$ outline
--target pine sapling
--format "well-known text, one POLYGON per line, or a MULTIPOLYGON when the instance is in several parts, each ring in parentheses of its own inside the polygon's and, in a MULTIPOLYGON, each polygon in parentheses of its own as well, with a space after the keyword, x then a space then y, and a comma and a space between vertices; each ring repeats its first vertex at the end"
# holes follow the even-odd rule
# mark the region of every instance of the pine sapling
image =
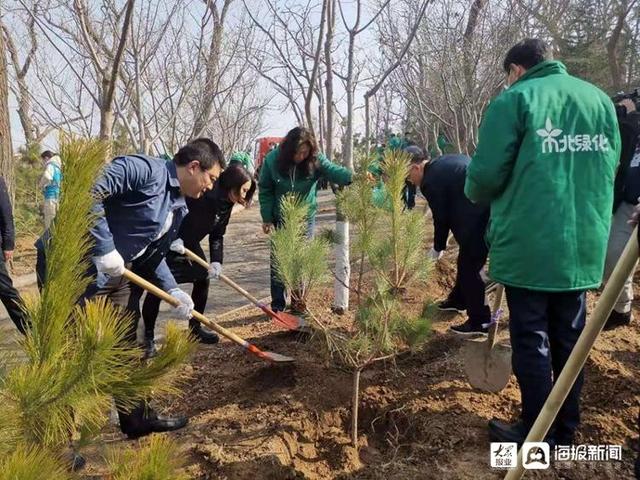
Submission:
POLYGON ((35 459, 60 466, 60 458, 73 438, 84 442, 96 435, 107 422, 112 398, 116 397, 124 406, 131 406, 150 396, 176 391, 176 368, 194 348, 186 333, 173 326, 168 327, 166 344, 157 357, 146 363, 142 362, 140 349, 128 346, 124 341, 129 323, 113 305, 101 299, 90 300, 80 308, 77 304, 90 279, 86 277, 91 247, 89 229, 95 219, 90 213, 93 202, 91 188, 103 165, 105 147, 101 142, 66 139, 61 139, 61 151, 65 172, 59 208, 46 249, 47 269, 46 281, 40 296, 27 298, 25 307, 30 323, 26 336, 19 343, 27 357, 21 362, 5 363, 0 383, 0 458, 10 458, 15 466, 24 465, 35 459))

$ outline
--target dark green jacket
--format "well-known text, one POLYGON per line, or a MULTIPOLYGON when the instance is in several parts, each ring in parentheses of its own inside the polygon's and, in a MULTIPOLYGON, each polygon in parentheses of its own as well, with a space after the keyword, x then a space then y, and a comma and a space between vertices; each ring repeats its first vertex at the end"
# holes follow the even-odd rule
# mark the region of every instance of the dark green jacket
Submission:
POLYGON ((265 158, 260 172, 259 185, 259 196, 260 210, 263 223, 278 223, 280 219, 279 210, 281 200, 283 196, 290 192, 294 192, 310 205, 309 216, 314 218, 317 208, 317 183, 323 177, 330 182, 340 185, 349 185, 352 180, 352 172, 346 168, 331 162, 323 154, 319 154, 317 167, 311 176, 303 176, 301 171, 295 166, 290 170, 288 175, 283 176, 277 169, 277 159, 280 151, 279 147, 269 153, 265 158))
POLYGON ((491 220, 487 238, 490 245, 490 276, 498 282, 510 286, 543 291, 577 291, 599 287, 601 282, 611 219, 614 179, 620 153, 620 134, 613 104, 606 94, 591 84, 569 75, 561 62, 547 61, 532 68, 508 89, 495 98, 486 111, 480 130, 477 149, 467 170, 465 193, 473 202, 491 202, 491 220))

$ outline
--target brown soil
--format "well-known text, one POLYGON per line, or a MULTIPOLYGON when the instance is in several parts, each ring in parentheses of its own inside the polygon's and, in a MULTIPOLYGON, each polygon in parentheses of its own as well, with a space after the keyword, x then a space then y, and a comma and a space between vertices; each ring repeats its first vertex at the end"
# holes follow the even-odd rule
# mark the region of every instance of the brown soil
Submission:
MULTIPOLYGON (((185 384, 183 397, 167 402, 167 411, 187 414, 192 418, 188 427, 170 435, 180 446, 187 472, 196 479, 399 479, 502 479, 504 471, 490 470, 486 423, 494 416, 509 420, 518 417, 519 391, 514 378, 502 392, 493 395, 471 389, 465 378, 460 353, 463 341, 446 333, 447 328, 462 317, 440 316, 433 318, 431 338, 421 350, 362 372, 359 449, 352 448, 349 441, 351 374, 328 363, 315 343, 281 331, 253 309, 247 309, 226 320, 224 324, 264 349, 296 357, 296 363, 288 366, 270 366, 226 341, 216 346, 202 346, 186 369, 191 378, 185 384)), ((623 446, 623 462, 559 464, 542 474, 528 473, 531 478, 618 479, 631 478, 638 433, 636 425, 640 387, 640 327, 637 319, 633 325, 602 334, 586 366, 586 384, 583 391, 583 418, 577 441, 586 444, 618 444, 623 446)), ((407 308, 418 313, 426 300, 440 298, 453 283, 455 252, 449 252, 427 284, 406 292, 407 308)), ((338 318, 329 311, 332 291, 326 288, 312 299, 313 311, 338 326, 349 326, 351 313, 338 318)), ((104 436, 119 448, 125 444, 115 432, 104 436)), ((87 474, 100 474, 99 465, 91 461, 87 474)), ((640 318, 640 305, 634 305, 636 319, 640 318)), ((596 295, 590 297, 591 309, 596 295)))
POLYGON ((37 239, 37 237, 29 235, 23 235, 16 238, 16 244, 14 254, 12 274, 17 276, 33 272, 35 268, 36 258, 36 250, 34 244, 37 239))

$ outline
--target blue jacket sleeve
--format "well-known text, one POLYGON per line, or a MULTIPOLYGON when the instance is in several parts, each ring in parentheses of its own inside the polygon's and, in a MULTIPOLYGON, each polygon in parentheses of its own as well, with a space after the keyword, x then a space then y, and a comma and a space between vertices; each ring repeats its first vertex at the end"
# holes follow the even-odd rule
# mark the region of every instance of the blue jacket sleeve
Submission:
POLYGON ((160 289, 161 288, 166 292, 178 287, 177 283, 166 262, 166 258, 163 258, 156 268, 155 273, 160 289))
POLYGON ((127 157, 118 157, 105 167, 100 177, 94 185, 92 192, 94 199, 92 214, 96 217, 95 222, 90 232, 95 241, 94 256, 104 255, 115 249, 114 241, 105 214, 104 204, 110 198, 119 196, 131 191, 137 190, 147 182, 151 174, 150 168, 141 162, 130 161, 127 157))
POLYGON ((12 208, 6 184, 3 178, 0 176, 0 238, 2 251, 12 251, 15 247, 15 234, 12 208))

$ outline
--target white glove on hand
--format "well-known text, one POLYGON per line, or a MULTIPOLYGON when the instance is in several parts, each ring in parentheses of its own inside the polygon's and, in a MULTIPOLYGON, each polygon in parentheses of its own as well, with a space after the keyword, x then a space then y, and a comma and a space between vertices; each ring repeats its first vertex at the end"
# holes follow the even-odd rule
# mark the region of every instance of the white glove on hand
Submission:
POLYGON ((444 251, 437 251, 433 248, 431 248, 428 254, 428 258, 436 262, 441 259, 444 253, 444 251))
POLYGON ((218 280, 220 276, 222 273, 222 264, 218 262, 214 262, 210 264, 209 273, 209 279, 212 280, 218 280))
POLYGON ((178 319, 185 320, 189 320, 192 316, 192 312, 194 308, 194 303, 190 295, 178 288, 176 288, 169 291, 168 293, 181 303, 173 308, 173 312, 178 319))
POLYGON ((110 252, 102 256, 93 257, 94 263, 99 273, 105 274, 111 277, 119 277, 123 275, 125 270, 125 262, 121 255, 115 249, 110 252))
POLYGON ((182 239, 175 239, 171 244, 169 248, 172 251, 179 254, 183 255, 186 253, 184 243, 182 239))

